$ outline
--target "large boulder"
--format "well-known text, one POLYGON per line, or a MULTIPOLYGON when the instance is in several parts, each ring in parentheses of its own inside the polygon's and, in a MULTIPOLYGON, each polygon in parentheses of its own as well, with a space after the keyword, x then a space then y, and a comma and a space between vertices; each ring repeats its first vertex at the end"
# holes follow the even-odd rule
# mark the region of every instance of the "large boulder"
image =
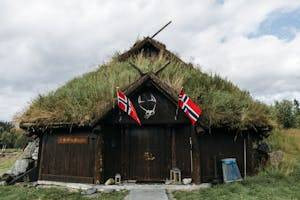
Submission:
POLYGON ((284 153, 282 151, 278 150, 279 151, 276 151, 269 153, 269 157, 270 163, 272 166, 278 167, 278 165, 282 162, 284 157, 284 153))
POLYGON ((36 164, 38 158, 39 144, 39 139, 37 139, 33 141, 28 143, 21 156, 14 164, 11 169, 6 172, 1 178, 1 179, 7 181, 5 182, 9 182, 11 181, 20 175, 24 174, 24 173, 33 168, 36 164))
POLYGON ((184 178, 183 180, 183 184, 186 185, 191 184, 192 180, 191 178, 184 178))
POLYGON ((16 176, 17 176, 24 173, 32 167, 34 160, 32 159, 20 159, 18 160, 17 160, 11 169, 10 168, 9 174, 16 176))
POLYGON ((39 145, 39 139, 37 139, 33 141, 28 143, 28 144, 24 150, 22 156, 23 159, 32 159, 37 160, 37 157, 39 145))
POLYGON ((114 179, 110 178, 105 182, 105 185, 114 185, 115 183, 114 179))

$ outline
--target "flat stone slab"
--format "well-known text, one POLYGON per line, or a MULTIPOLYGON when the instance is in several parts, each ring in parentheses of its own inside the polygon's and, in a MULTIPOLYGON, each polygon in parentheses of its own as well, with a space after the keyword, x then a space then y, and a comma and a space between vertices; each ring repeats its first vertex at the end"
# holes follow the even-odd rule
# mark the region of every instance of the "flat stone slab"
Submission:
POLYGON ((59 182, 51 181, 46 181, 40 180, 36 183, 39 185, 60 186, 69 188, 76 189, 86 190, 92 188, 96 188, 98 192, 103 192, 107 190, 117 190, 115 191, 125 190, 169 190, 167 191, 183 190, 187 191, 196 190, 207 188, 208 188, 212 185, 208 183, 199 184, 199 185, 194 184, 188 185, 175 185, 155 184, 130 184, 130 183, 118 185, 98 185, 92 184, 72 183, 59 182))
POLYGON ((168 197, 165 190, 163 189, 132 189, 131 191, 130 189, 129 195, 124 199, 127 200, 168 200, 168 197))

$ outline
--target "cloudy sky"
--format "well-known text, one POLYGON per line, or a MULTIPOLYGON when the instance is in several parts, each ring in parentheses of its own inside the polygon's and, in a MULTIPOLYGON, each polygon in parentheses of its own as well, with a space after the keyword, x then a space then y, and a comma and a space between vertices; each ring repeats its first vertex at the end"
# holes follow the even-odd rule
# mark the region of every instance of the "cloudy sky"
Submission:
POLYGON ((186 61, 201 65, 202 70, 211 73, 216 73, 232 81, 244 89, 249 90, 254 97, 267 103, 285 98, 300 98, 300 0, 193 0, 187 1, 172 0, 162 1, 134 0, 124 1, 102 0, 35 0, 0 0, 0 120, 11 120, 14 114, 23 110, 28 106, 31 100, 41 93, 45 93, 56 88, 76 75, 95 69, 95 66, 108 60, 114 52, 127 50, 136 39, 151 35, 169 20, 174 21, 166 30, 159 34, 156 38, 167 45, 168 49, 177 53, 186 61))

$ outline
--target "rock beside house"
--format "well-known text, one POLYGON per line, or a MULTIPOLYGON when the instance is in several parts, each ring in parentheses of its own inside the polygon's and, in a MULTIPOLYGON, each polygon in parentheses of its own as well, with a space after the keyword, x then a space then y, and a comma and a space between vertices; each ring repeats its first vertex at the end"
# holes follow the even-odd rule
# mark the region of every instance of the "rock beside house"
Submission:
POLYGON ((282 151, 278 150, 279 151, 276 151, 269 153, 269 157, 270 163, 272 166, 278 167, 279 164, 283 161, 284 153, 282 151))
POLYGON ((37 139, 33 141, 28 143, 28 144, 24 150, 20 158, 16 161, 12 167, 12 168, 2 175, 1 179, 6 181, 6 183, 10 183, 11 181, 25 173, 37 165, 38 152, 39 144, 39 139, 37 139))

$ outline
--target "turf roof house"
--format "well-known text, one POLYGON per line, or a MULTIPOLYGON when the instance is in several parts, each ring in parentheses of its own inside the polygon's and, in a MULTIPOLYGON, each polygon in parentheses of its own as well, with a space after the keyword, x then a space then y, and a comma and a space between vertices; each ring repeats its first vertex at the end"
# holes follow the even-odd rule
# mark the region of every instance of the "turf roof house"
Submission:
POLYGON ((135 43, 129 51, 117 56, 97 70, 86 74, 69 82, 57 90, 45 96, 39 96, 22 116, 20 126, 30 134, 40 137, 38 176, 40 180, 93 183, 101 183, 119 173, 124 180, 148 181, 152 182, 163 181, 169 178, 170 170, 175 167, 180 169, 183 178, 191 177, 194 183, 208 182, 221 177, 218 165, 219 159, 231 157, 236 158, 242 175, 254 172, 253 141, 262 138, 270 127, 264 105, 254 101, 248 93, 240 90, 231 83, 216 76, 207 75, 191 65, 185 63, 172 53, 166 49, 165 45, 148 37, 135 43), (203 113, 199 122, 194 128, 180 109, 176 120, 177 95, 182 85, 185 89, 187 94, 202 107, 203 113), (115 96, 116 86, 120 87, 132 101, 142 122, 141 128, 130 118, 116 107, 115 96), (159 70, 167 60, 171 62, 165 69, 159 70), (140 69, 134 69, 129 62, 135 63, 140 69))

